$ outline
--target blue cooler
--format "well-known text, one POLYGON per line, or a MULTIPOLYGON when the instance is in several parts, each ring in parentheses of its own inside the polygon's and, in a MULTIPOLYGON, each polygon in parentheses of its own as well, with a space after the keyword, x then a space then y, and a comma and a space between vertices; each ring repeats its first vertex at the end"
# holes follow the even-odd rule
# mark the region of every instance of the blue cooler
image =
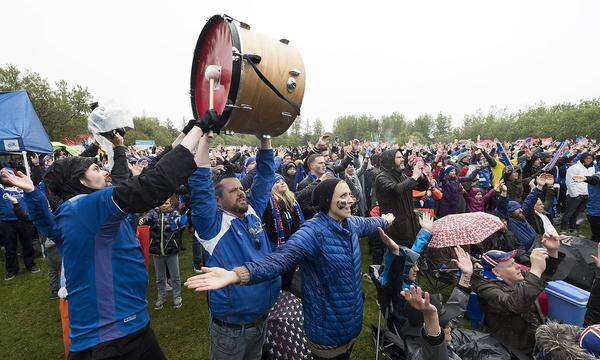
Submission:
POLYGON ((549 317, 563 323, 576 325, 582 327, 584 322, 584 318, 587 304, 590 293, 566 282, 562 281, 553 281, 548 283, 545 290, 548 299, 549 317))
POLYGON ((467 318, 470 320, 472 329, 480 329, 483 325, 483 317, 477 295, 475 292, 471 292, 468 303, 466 313, 467 318))

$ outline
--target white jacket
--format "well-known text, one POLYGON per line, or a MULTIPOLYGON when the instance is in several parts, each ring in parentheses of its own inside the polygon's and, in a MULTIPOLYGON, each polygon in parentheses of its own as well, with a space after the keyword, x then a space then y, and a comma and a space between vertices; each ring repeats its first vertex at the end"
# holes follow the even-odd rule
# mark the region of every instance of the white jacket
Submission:
POLYGON ((575 175, 592 176, 595 172, 593 165, 587 168, 579 161, 567 169, 566 175, 566 179, 567 193, 570 197, 576 197, 582 195, 588 195, 588 184, 584 182, 578 183, 573 181, 572 178, 575 175))

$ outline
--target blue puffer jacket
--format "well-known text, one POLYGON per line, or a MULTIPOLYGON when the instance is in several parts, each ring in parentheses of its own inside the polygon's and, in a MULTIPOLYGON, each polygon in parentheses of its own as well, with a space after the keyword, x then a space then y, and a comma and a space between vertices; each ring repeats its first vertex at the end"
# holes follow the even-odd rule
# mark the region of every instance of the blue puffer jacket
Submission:
MULTIPOLYGON (((191 214, 196 233, 196 238, 203 246, 208 256, 206 260, 206 267, 220 267, 230 270, 244 262, 262 258, 272 252, 271 245, 262 226, 261 217, 267 207, 275 175, 273 150, 259 150, 256 159, 256 174, 247 198, 249 209, 243 217, 237 217, 218 207, 215 190, 211 180, 211 168, 198 168, 188 180, 191 191, 191 214)), ((251 323, 267 313, 276 302, 281 288, 280 277, 274 277, 272 280, 252 286, 242 286, 232 285, 221 289, 208 292, 209 309, 212 317, 229 323, 240 324, 251 323)))
POLYGON ((315 217, 305 222, 299 230, 290 237, 286 243, 271 254, 264 258, 245 263, 250 273, 250 283, 256 283, 275 278, 280 274, 286 273, 299 263, 302 281, 304 320, 304 328, 307 339, 316 344, 330 346, 337 346, 345 344, 358 336, 362 328, 363 302, 361 287, 361 267, 359 238, 369 235, 377 231, 377 227, 386 227, 387 223, 381 218, 349 217, 341 224, 320 211, 315 217))

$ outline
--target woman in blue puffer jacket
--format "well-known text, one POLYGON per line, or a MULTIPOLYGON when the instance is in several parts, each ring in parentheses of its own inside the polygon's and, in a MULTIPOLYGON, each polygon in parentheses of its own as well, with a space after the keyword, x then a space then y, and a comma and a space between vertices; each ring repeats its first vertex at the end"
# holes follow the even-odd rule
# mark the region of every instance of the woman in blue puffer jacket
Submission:
POLYGON ((310 220, 306 221, 298 231, 291 236, 285 244, 269 255, 259 260, 248 262, 230 271, 220 268, 203 268, 203 274, 187 279, 186 286, 201 291, 217 289, 233 284, 246 285, 272 279, 299 265, 302 281, 305 334, 314 359, 349 359, 352 347, 362 328, 362 304, 359 238, 364 237, 376 232, 378 228, 387 228, 394 218, 392 214, 386 214, 379 217, 367 218, 351 216, 351 208, 355 201, 347 184, 339 179, 328 179, 321 182, 313 191, 313 202, 321 211, 310 220))

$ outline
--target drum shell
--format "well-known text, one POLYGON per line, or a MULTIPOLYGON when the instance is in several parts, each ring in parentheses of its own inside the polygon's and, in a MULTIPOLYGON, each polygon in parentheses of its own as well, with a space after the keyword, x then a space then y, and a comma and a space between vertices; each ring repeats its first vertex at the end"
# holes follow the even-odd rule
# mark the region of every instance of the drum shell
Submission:
MULTIPOLYGON (((238 133, 277 136, 282 134, 291 126, 298 115, 290 105, 279 97, 263 83, 247 60, 243 60, 239 86, 235 106, 224 128, 238 133), (249 105, 253 110, 243 110, 249 105)), ((243 53, 259 55, 261 60, 257 67, 270 82, 285 96, 297 105, 301 106, 305 88, 305 68, 300 54, 297 48, 272 39, 264 35, 244 28, 238 27, 243 53), (287 83, 291 76, 296 82, 296 88, 291 92, 287 92, 287 83)))

